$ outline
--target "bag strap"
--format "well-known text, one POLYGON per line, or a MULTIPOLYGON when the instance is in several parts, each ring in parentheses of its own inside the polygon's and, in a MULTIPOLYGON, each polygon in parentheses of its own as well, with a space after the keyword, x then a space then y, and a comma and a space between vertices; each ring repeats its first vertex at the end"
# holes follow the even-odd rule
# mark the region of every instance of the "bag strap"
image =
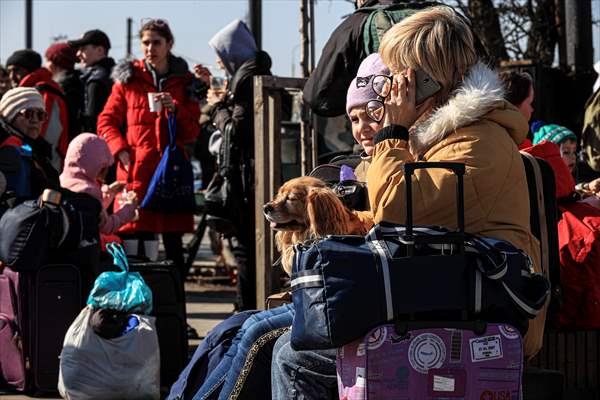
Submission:
MULTIPOLYGON (((498 249, 486 242, 485 238, 470 236, 467 246, 468 251, 474 251, 481 256, 476 258, 477 272, 489 279, 498 281, 501 285, 508 297, 513 301, 514 305, 530 318, 535 318, 542 308, 549 293, 549 285, 547 285, 548 280, 542 275, 530 272, 532 264, 531 258, 524 252, 518 249, 514 249, 514 251, 498 249), (508 269, 508 256, 511 254, 521 254, 527 263, 527 271, 521 271, 521 279, 543 279, 546 284, 538 293, 534 293, 534 290, 530 290, 526 293, 521 293, 515 290, 508 282, 505 278, 506 273, 508 269), (502 265, 495 265, 494 256, 498 254, 501 254, 503 259, 502 265), (485 266, 489 263, 494 267, 485 266), (487 259, 489 262, 483 262, 487 259)), ((476 299, 476 303, 481 296, 481 287, 480 283, 476 282, 476 299)))
POLYGON ((49 92, 61 98, 65 104, 67 103, 67 99, 65 93, 60 90, 48 84, 43 83, 38 85, 34 86, 35 89, 39 91, 44 91, 49 92))
POLYGON ((540 166, 539 168, 538 160, 532 155, 524 151, 520 153, 529 160, 534 174, 536 195, 538 204, 538 217, 540 225, 540 242, 541 264, 543 275, 547 278, 549 278, 549 254, 545 250, 549 248, 548 237, 548 230, 545 209, 546 210, 543 192, 543 181, 540 166))
POLYGON ((113 257, 113 261, 114 265, 119 266, 124 273, 129 271, 128 261, 125 253, 122 247, 119 243, 115 242, 111 242, 106 245, 106 248, 113 257))
POLYGON ((176 146, 176 121, 175 114, 171 112, 168 112, 168 120, 169 142, 169 147, 173 150, 176 146))

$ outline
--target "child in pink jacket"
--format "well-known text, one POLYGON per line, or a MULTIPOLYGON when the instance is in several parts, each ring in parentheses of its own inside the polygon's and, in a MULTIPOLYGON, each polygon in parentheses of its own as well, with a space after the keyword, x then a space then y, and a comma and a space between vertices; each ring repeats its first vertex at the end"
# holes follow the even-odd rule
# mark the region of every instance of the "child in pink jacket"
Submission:
POLYGON ((75 137, 69 144, 64 162, 64 168, 60 178, 61 187, 76 193, 84 193, 100 201, 102 205, 102 209, 100 217, 100 233, 107 235, 113 234, 120 227, 136 217, 137 200, 134 192, 129 192, 124 196, 125 200, 121 205, 119 209, 109 216, 106 210, 107 206, 111 204, 115 196, 124 186, 124 182, 116 182, 110 185, 103 184, 109 167, 114 163, 114 158, 104 140, 93 133, 82 133, 75 137))

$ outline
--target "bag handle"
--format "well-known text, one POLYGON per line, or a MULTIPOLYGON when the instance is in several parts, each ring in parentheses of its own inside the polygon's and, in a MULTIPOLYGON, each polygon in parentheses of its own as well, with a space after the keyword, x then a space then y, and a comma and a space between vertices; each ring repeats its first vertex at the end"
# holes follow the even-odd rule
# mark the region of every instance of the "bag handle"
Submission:
POLYGON ((169 142, 169 147, 173 150, 176 146, 176 121, 175 114, 172 112, 168 112, 167 115, 168 122, 169 142))
MULTIPOLYGON (((492 280, 498 280, 504 277, 508 269, 508 256, 506 252, 497 249, 490 245, 484 240, 473 235, 468 235, 468 238, 466 242, 467 251, 475 253, 480 258, 486 260, 485 265, 481 263, 477 263, 477 267, 484 276, 492 280)), ((519 249, 518 253, 522 253, 519 249)))
POLYGON ((113 257, 113 261, 114 265, 120 267, 123 272, 129 272, 129 269, 127 257, 122 247, 119 243, 115 242, 111 242, 106 245, 106 248, 113 257))

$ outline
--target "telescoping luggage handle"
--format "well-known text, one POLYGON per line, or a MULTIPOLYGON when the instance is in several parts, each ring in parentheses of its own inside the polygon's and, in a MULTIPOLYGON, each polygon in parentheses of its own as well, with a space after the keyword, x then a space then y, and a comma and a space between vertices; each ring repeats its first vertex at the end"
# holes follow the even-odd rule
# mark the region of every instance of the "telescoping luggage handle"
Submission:
POLYGON ((404 163, 404 171, 406 191, 406 225, 403 239, 408 245, 408 254, 411 255, 416 242, 423 243, 429 243, 436 240, 434 236, 424 236, 418 237, 413 234, 413 213, 412 190, 412 177, 415 171, 419 169, 447 169, 452 171, 457 177, 456 195, 457 209, 457 223, 458 231, 444 235, 444 240, 453 242, 458 246, 460 254, 464 252, 465 231, 464 212, 464 181, 465 167, 464 163, 450 162, 419 162, 417 163, 404 163))

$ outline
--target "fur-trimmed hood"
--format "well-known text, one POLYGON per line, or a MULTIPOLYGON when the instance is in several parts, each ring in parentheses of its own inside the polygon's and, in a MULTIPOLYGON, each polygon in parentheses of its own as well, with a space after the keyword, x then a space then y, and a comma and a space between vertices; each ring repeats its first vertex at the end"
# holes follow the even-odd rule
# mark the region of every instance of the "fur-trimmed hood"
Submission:
POLYGON ((410 139, 411 152, 416 155, 422 154, 458 129, 472 124, 485 118, 492 119, 504 127, 517 144, 521 143, 527 134, 527 130, 523 131, 525 117, 519 118, 520 113, 504 99, 505 91, 497 73, 482 63, 478 63, 471 68, 461 85, 451 95, 449 100, 442 106, 434 110, 430 116, 413 128, 410 139), (491 111, 498 108, 507 110, 508 115, 491 115, 491 111))
POLYGON ((136 60, 128 58, 129 59, 122 59, 117 62, 113 68, 111 75, 111 78, 116 82, 124 83, 128 83, 133 75, 134 61, 136 60))
MULTIPOLYGON (((119 62, 114 66, 110 77, 116 82, 123 83, 129 83, 136 73, 136 71, 140 73, 148 72, 143 60, 135 60, 130 58, 119 60, 119 62)), ((161 79, 163 80, 175 76, 182 76, 189 74, 188 63, 182 58, 171 55, 169 57, 169 71, 166 76, 161 79)))

